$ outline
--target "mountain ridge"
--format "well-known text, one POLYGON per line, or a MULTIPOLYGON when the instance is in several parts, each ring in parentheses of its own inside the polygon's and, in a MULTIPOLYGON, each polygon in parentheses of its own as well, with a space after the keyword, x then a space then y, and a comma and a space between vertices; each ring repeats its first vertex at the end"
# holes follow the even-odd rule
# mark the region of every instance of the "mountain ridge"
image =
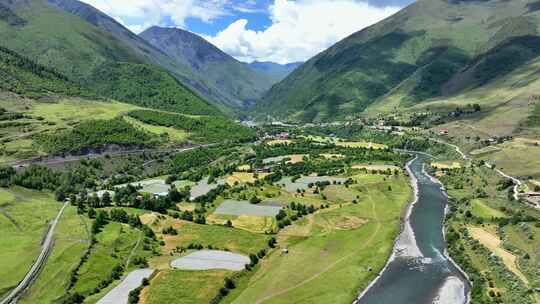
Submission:
POLYGON ((420 0, 381 22, 353 34, 312 58, 271 89, 254 108, 254 112, 262 112, 283 118, 304 121, 322 121, 355 116, 374 106, 386 103, 390 100, 398 107, 405 108, 437 98, 443 98, 449 94, 461 94, 486 84, 525 64, 527 60, 517 58, 531 59, 540 55, 536 39, 540 17, 537 10, 530 9, 536 1, 503 1, 499 0, 473 1, 420 0), (509 71, 503 66, 510 66, 509 71), (465 71, 471 74, 467 77, 465 71))
POLYGON ((181 65, 190 66, 193 73, 204 79, 209 85, 216 88, 225 97, 227 105, 239 109, 244 109, 251 105, 267 91, 273 83, 271 78, 250 69, 203 38, 191 32, 177 28, 168 28, 156 26, 152 26, 138 35, 181 65))

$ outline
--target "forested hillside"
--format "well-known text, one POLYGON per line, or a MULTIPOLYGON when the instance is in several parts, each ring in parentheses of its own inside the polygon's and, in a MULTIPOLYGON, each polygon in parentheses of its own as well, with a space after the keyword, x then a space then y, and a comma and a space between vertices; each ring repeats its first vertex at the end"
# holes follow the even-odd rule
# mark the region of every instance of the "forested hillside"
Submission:
POLYGON ((116 98, 121 101, 137 104, 143 104, 153 107, 190 114, 217 114, 217 110, 178 81, 174 81, 163 68, 152 66, 153 62, 143 55, 144 52, 117 38, 112 34, 99 28, 76 16, 58 9, 41 0, 15 1, 1 0, 0 29, 0 46, 6 47, 42 65, 59 72, 73 81, 84 85, 106 97, 116 98), (125 86, 118 92, 112 92, 109 88, 110 84, 118 83, 118 79, 135 84, 145 83, 147 88, 152 85, 155 95, 141 94, 139 87, 133 85, 125 86), (162 104, 155 96, 169 96, 172 84, 175 100, 168 99, 162 104), (168 86, 159 82, 168 78, 168 86), (144 75, 140 73, 142 66, 146 66, 144 75))

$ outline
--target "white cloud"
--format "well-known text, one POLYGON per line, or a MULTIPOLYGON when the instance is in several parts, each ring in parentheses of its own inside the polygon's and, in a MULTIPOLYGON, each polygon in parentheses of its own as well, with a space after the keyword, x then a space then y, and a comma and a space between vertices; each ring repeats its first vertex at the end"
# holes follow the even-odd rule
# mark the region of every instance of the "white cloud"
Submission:
POLYGON ((186 18, 192 17, 199 19, 205 22, 210 22, 216 18, 231 14, 227 8, 229 4, 230 0, 116 0, 112 1, 108 0, 82 0, 85 2, 99 9, 108 15, 113 16, 123 24, 137 33, 152 25, 166 25, 167 22, 171 21, 177 26, 184 27, 186 18))
POLYGON ((377 22, 397 12, 400 8, 392 7, 383 8, 371 6, 364 2, 349 0, 277 0, 270 8, 270 17, 273 23, 266 30, 256 31, 247 29, 247 20, 241 19, 236 21, 213 37, 205 36, 205 38, 226 52, 242 61, 270 61, 282 63, 306 60, 340 40, 351 34, 377 22))

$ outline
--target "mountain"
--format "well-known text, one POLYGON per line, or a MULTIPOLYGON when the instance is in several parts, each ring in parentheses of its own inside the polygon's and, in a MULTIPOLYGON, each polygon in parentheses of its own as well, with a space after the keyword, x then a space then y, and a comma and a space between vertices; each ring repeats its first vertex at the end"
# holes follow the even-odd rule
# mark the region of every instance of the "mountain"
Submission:
POLYGON ((154 26, 141 33, 141 37, 173 59, 180 65, 189 66, 194 74, 204 79, 207 84, 220 92, 225 100, 225 104, 234 108, 245 108, 261 97, 270 87, 274 82, 270 77, 251 69, 196 34, 177 28, 166 28, 154 26))
MULTIPOLYGON (((366 111, 375 113, 383 111, 390 112, 396 109, 406 109, 430 102, 470 93, 497 82, 524 67, 540 56, 540 37, 537 30, 540 19, 540 0, 511 1, 503 0, 420 0, 379 23, 351 35, 305 63, 269 91, 254 109, 255 113, 265 112, 271 115, 306 121, 317 121, 348 117, 366 111)), ((531 75, 539 70, 530 70, 528 75, 529 81, 519 84, 526 87, 536 81, 537 77, 531 75)))
MULTIPOLYGON (((231 108, 235 108, 242 107, 242 101, 235 97, 235 93, 228 90, 223 86, 217 85, 214 80, 209 78, 195 69, 186 61, 176 61, 141 37, 133 33, 112 18, 91 6, 76 0, 48 0, 49 4, 57 8, 81 18, 112 35, 135 51, 139 56, 143 57, 145 61, 163 68, 170 72, 173 76, 199 94, 219 107, 222 111, 231 112, 231 108)), ((261 93, 256 96, 260 97, 261 93)))
POLYGON ((272 62, 265 62, 255 61, 251 63, 247 63, 248 66, 254 70, 264 74, 272 78, 276 83, 282 80, 286 77, 302 64, 302 62, 296 62, 285 64, 280 64, 272 62))
POLYGON ((96 91, 99 95, 138 105, 189 114, 221 115, 220 111, 202 98, 190 88, 186 87, 179 78, 163 67, 169 65, 172 69, 177 65, 171 59, 105 15, 82 3, 73 1, 60 1, 28 0, 22 1, 0 0, 0 45, 18 53, 42 65, 59 72, 71 80, 96 91), (80 5, 78 10, 75 6, 65 7, 84 16, 99 26, 93 24, 78 16, 59 8, 68 3, 80 5), (118 30, 112 31, 106 30, 104 24, 118 30))

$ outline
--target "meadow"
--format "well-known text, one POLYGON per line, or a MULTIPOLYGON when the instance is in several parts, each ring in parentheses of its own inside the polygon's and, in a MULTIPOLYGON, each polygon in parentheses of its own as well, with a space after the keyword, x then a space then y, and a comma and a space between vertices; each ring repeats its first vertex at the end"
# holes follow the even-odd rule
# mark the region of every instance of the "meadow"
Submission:
POLYGON ((400 214, 411 198, 411 193, 407 179, 403 176, 387 179, 381 175, 359 175, 354 177, 358 182, 358 186, 352 186, 348 190, 359 196, 359 204, 347 203, 333 206, 305 217, 279 232, 277 238, 280 249, 288 248, 288 254, 282 254, 281 250, 274 251, 264 260, 252 277, 241 282, 241 288, 237 288, 225 299, 225 303, 288 303, 292 297, 299 303, 349 303, 355 298, 357 290, 365 287, 368 283, 384 265, 392 249, 394 238, 399 231, 400 214))
POLYGON ((41 241, 47 230, 48 222, 53 219, 61 208, 61 204, 55 201, 51 194, 39 192, 17 187, 9 189, 0 188, 0 239, 0 246, 4 249, 0 251, 0 296, 6 293, 15 286, 24 277, 41 250, 41 241))

